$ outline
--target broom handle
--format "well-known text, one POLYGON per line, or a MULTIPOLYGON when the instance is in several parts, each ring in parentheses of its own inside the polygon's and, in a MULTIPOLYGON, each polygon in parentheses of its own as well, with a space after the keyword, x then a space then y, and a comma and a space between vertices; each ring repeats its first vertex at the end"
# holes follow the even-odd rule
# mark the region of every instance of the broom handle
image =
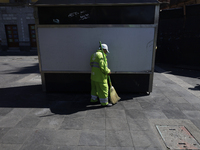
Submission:
POLYGON ((112 87, 111 78, 110 80, 110 75, 108 75, 109 83, 110 83, 110 87, 112 87))
MULTIPOLYGON (((101 41, 99 41, 101 49, 103 56, 105 64, 106 64, 106 61, 104 55, 103 49, 101 43, 101 41)), ((108 75, 108 79, 109 79, 110 86, 112 86, 111 79, 110 80, 110 75, 108 75)), ((104 65, 104 67, 105 67, 105 66, 104 65)))

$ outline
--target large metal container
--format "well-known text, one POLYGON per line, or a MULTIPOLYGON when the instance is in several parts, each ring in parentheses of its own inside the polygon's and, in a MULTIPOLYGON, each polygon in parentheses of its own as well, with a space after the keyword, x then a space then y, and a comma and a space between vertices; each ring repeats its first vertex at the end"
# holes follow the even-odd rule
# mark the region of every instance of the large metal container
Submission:
POLYGON ((108 45, 110 53, 108 56, 108 65, 112 72, 111 79, 117 91, 122 92, 151 92, 152 90, 155 55, 158 24, 159 10, 160 4, 155 0, 94 0, 78 0, 74 1, 68 0, 52 0, 50 1, 40 0, 34 4, 35 8, 36 29, 37 33, 39 61, 42 78, 43 90, 46 91, 90 91, 90 56, 99 48, 99 40, 108 45))

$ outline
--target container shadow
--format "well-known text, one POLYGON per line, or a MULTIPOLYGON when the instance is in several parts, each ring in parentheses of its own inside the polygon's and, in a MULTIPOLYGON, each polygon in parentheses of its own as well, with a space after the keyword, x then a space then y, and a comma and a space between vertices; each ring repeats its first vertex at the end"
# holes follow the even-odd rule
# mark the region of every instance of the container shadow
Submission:
MULTIPOLYGON (((94 103, 90 103, 90 93, 76 93, 72 92, 64 93, 47 93, 42 91, 42 85, 31 85, 29 86, 12 87, 6 88, 1 88, 0 91, 1 98, 0 101, 0 108, 49 108, 50 110, 53 114, 66 115, 72 114, 77 112, 89 110, 94 109, 101 109, 106 108, 101 106, 100 102, 94 103)), ((134 98, 137 97, 143 96, 147 96, 147 94, 135 93, 118 93, 121 98, 120 102, 121 101, 129 100, 134 98)))
POLYGON ((70 114, 91 109, 100 109, 104 107, 101 107, 100 103, 92 104, 90 102, 90 94, 88 93, 71 93, 73 92, 67 93, 46 93, 42 91, 42 85, 31 85, 29 86, 13 87, 5 88, 1 88, 0 91, 1 98, 0 101, 0 108, 49 108, 52 113, 57 114, 63 115, 66 114, 70 114))

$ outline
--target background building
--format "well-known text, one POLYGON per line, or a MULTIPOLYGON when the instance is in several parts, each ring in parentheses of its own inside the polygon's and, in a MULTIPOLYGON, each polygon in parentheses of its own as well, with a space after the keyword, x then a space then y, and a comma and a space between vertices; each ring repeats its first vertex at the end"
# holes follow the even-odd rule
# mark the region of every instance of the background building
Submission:
POLYGON ((15 51, 25 51, 36 50, 37 44, 36 45, 35 27, 34 10, 30 5, 30 4, 35 2, 38 0, 0 0, 0 50, 5 51, 10 51, 8 50, 15 51))
MULTIPOLYGON (((36 42, 35 27, 34 11, 32 7, 31 8, 31 3, 35 3, 37 0, 0 0, 0 51, 25 51, 36 50, 37 44, 36 42)), ((162 13, 165 14, 169 12, 168 18, 170 15, 173 19, 174 15, 169 13, 171 12, 175 12, 176 11, 171 11, 171 9, 179 9, 179 12, 181 12, 186 23, 187 14, 188 15, 187 9, 193 8, 188 5, 198 5, 200 4, 200 0, 157 0, 162 3, 161 7, 161 10, 170 10, 168 11, 164 12, 166 11, 161 12, 161 20, 163 18, 162 13)), ((165 28, 162 23, 160 25, 159 23, 159 28, 165 28)), ((158 37, 158 41, 163 37, 159 36, 158 37)), ((197 11, 197 15, 200 10, 195 9, 197 11)), ((164 52, 160 49, 160 53, 164 52)), ((162 61, 162 57, 159 56, 161 54, 157 55, 161 58, 162 61)), ((196 16, 194 11, 193 15, 194 14, 196 16)), ((163 24, 166 25, 167 27, 167 24, 163 24)))
POLYGON ((157 49, 156 54, 156 63, 161 63, 174 65, 178 67, 184 67, 191 68, 192 65, 194 69, 195 68, 199 68, 200 64, 200 58, 199 60, 200 54, 200 0, 190 0, 186 1, 180 0, 171 0, 170 4, 163 6, 160 12, 159 26, 158 31, 157 49))

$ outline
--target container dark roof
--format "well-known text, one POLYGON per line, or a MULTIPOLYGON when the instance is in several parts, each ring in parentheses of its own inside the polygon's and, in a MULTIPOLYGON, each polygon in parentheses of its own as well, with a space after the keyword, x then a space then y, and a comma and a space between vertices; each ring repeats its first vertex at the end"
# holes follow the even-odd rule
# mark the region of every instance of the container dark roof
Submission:
POLYGON ((34 4, 37 5, 63 5, 80 4, 124 4, 129 3, 129 4, 131 3, 142 4, 149 3, 147 4, 154 3, 158 3, 158 1, 156 0, 39 0, 34 4))

